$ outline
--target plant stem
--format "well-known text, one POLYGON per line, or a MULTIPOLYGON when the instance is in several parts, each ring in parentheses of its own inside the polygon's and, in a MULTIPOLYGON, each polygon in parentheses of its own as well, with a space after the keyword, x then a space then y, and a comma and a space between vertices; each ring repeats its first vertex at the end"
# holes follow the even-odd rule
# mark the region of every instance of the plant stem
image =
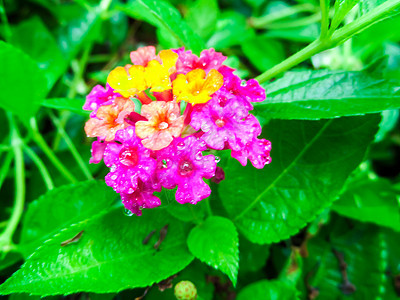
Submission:
POLYGON ((260 83, 265 82, 273 78, 280 73, 284 72, 302 62, 314 55, 328 48, 319 40, 317 40, 312 43, 293 55, 288 58, 282 62, 263 73, 256 78, 260 83))
POLYGON ((320 38, 323 39, 327 36, 329 25, 329 1, 325 0, 320 0, 321 14, 321 31, 320 38))
POLYGON ((210 203, 210 199, 209 198, 211 197, 209 197, 205 199, 207 212, 209 216, 212 216, 213 215, 210 203))
POLYGON ((0 170, 0 189, 9 171, 10 166, 14 156, 14 152, 13 151, 9 151, 11 152, 8 152, 4 160, 0 170))
POLYGON ((56 156, 49 146, 47 144, 38 130, 36 120, 33 116, 30 120, 30 125, 31 125, 30 129, 32 134, 33 139, 46 155, 57 169, 59 170, 62 175, 72 183, 76 183, 77 181, 75 177, 69 171, 61 162, 56 156))
POLYGON ((4 2, 3 0, 0 0, 0 18, 3 25, 4 35, 4 40, 7 42, 9 42, 12 36, 12 32, 9 25, 5 9, 4 2))
POLYGON ((72 141, 61 125, 59 119, 52 113, 54 112, 50 112, 49 114, 58 131, 65 141, 70 151, 80 167, 85 176, 90 180, 93 180, 91 173, 88 168, 86 163, 83 160, 72 141))
POLYGON ((395 9, 400 8, 400 0, 388 0, 360 18, 353 22, 334 32, 330 39, 322 39, 320 38, 293 55, 277 65, 258 76, 256 79, 261 83, 265 82, 273 78, 277 75, 293 67, 320 52, 337 46, 350 38, 354 35, 364 30, 375 23, 384 19, 390 15, 395 9))
POLYGON ((23 147, 26 154, 30 157, 33 162, 37 167, 45 183, 47 190, 50 190, 54 189, 54 185, 50 175, 45 165, 38 155, 28 146, 25 144, 23 144, 23 147))
POLYGON ((22 148, 22 141, 19 135, 14 122, 12 115, 8 114, 10 124, 11 134, 11 143, 15 159, 15 200, 12 213, 10 218, 3 232, 0 237, 0 242, 1 250, 7 252, 13 249, 12 237, 18 225, 23 212, 24 205, 25 199, 25 175, 23 155, 22 148))

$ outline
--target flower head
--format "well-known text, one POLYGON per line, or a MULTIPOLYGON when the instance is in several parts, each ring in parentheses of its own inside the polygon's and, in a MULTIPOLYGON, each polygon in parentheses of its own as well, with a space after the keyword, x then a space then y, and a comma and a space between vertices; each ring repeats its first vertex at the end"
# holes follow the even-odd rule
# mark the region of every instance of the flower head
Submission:
POLYGON ((244 81, 234 74, 234 69, 223 65, 225 57, 213 49, 203 50, 199 57, 191 52, 183 49, 163 50, 157 55, 154 47, 148 46, 131 52, 132 65, 120 66, 111 71, 108 77, 106 89, 96 86, 88 96, 83 109, 93 110, 85 126, 85 130, 88 136, 98 138, 93 142, 91 163, 98 163, 103 159, 110 171, 105 178, 106 183, 119 193, 125 208, 137 215, 141 215, 142 209, 158 207, 162 201, 153 193, 165 188, 170 189, 177 188, 175 196, 178 202, 195 204, 210 195, 211 190, 205 179, 218 183, 225 178, 224 171, 217 164, 215 152, 219 150, 231 149, 231 155, 245 166, 248 159, 257 168, 262 168, 271 161, 270 154, 271 144, 268 140, 256 138, 261 134, 261 127, 258 121, 250 112, 253 108, 252 103, 265 100, 265 92, 255 79, 244 81), (134 98, 140 102, 136 107, 130 98, 134 98), (211 151, 211 155, 203 155, 204 151, 211 151))

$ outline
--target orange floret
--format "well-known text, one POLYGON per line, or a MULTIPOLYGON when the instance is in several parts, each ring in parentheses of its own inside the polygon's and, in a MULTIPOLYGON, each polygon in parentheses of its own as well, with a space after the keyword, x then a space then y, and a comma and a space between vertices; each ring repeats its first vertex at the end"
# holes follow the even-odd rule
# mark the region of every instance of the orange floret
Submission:
POLYGON ((153 150, 159 150, 168 146, 172 141, 174 137, 179 137, 182 131, 184 122, 184 117, 180 115, 180 108, 176 102, 163 102, 153 102, 147 105, 142 105, 141 115, 148 119, 148 121, 138 121, 135 125, 136 134, 139 138, 143 139, 142 144, 147 148, 153 150))
POLYGON ((105 139, 105 141, 110 141, 114 140, 116 131, 131 126, 125 121, 125 117, 134 111, 135 106, 132 100, 120 97, 116 98, 114 104, 101 106, 98 110, 96 114, 96 118, 92 118, 87 121, 85 125, 85 131, 88 137, 100 137, 101 139, 105 139))
POLYGON ((205 71, 201 69, 195 69, 186 74, 179 74, 173 82, 173 92, 176 97, 178 102, 183 100, 190 103, 195 104, 205 103, 211 99, 211 95, 221 88, 223 84, 223 76, 217 70, 213 69, 206 75, 205 71))

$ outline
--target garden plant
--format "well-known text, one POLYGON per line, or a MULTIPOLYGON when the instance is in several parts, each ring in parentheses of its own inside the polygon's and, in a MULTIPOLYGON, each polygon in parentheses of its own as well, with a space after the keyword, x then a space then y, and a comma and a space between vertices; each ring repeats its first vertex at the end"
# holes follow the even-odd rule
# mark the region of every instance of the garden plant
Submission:
POLYGON ((400 0, 181 0, 74 0, 0 0, 0 195, 0 295, 14 300, 52 298, 107 300, 116 299, 178 299, 183 300, 246 299, 400 299, 400 0))

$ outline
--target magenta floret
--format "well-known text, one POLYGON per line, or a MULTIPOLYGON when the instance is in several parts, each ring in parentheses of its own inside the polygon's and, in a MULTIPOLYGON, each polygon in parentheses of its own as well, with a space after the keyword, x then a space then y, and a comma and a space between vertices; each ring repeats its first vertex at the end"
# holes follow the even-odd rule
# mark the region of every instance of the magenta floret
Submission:
POLYGON ((219 69, 222 65, 222 64, 227 58, 217 51, 216 53, 214 49, 207 49, 202 51, 199 57, 192 53, 192 51, 185 51, 183 47, 176 49, 171 49, 180 56, 179 57, 176 66, 178 73, 187 73, 195 69, 203 69, 207 73, 212 69, 219 69))
POLYGON ((218 97, 214 97, 199 111, 194 111, 192 114, 191 126, 197 130, 201 129, 204 133, 201 138, 203 139, 210 148, 221 150, 225 148, 227 143, 228 148, 238 151, 242 148, 240 144, 246 144, 261 133, 261 128, 255 116, 248 114, 245 118, 240 110, 235 109, 235 105, 229 105, 228 102, 225 106, 221 106, 218 100, 218 97))
POLYGON ((263 139, 255 139, 243 146, 243 148, 239 151, 232 151, 231 155, 239 161, 243 166, 247 166, 247 159, 249 159, 255 168, 262 169, 265 165, 270 163, 271 161, 270 153, 271 149, 271 142, 267 140, 263 139))
POLYGON ((202 151, 207 150, 206 143, 192 136, 184 138, 178 138, 168 147, 159 151, 157 157, 159 162, 157 171, 160 182, 164 187, 169 188, 178 187, 176 194, 176 200, 180 203, 188 203, 195 204, 199 201, 207 197, 211 194, 211 189, 203 180, 203 178, 210 179, 215 175, 216 165, 215 157, 212 155, 203 156, 202 151))
POLYGON ((95 117, 97 111, 100 106, 105 105, 110 105, 112 104, 114 99, 118 97, 123 97, 119 94, 114 92, 114 89, 110 87, 108 83, 107 83, 105 88, 104 88, 100 85, 98 85, 94 86, 90 93, 87 95, 85 104, 83 105, 83 109, 88 111, 92 111, 90 115, 91 117, 95 117))
POLYGON ((117 142, 109 142, 104 153, 104 162, 110 170, 105 179, 107 184, 112 187, 118 193, 132 194, 138 187, 138 183, 139 179, 145 183, 151 180, 151 179, 156 167, 156 163, 155 159, 151 157, 151 151, 143 146, 140 139, 136 136, 134 127, 132 126, 125 129, 117 131, 115 139, 117 142))

